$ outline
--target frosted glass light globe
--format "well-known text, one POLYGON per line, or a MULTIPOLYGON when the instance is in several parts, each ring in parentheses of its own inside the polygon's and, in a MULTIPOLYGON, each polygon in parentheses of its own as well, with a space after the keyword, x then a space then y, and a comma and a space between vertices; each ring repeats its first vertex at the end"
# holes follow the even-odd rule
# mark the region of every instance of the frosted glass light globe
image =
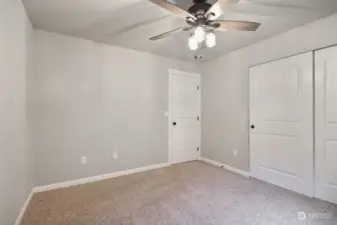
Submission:
POLYGON ((196 36, 191 36, 189 39, 188 44, 189 48, 194 51, 195 50, 200 46, 198 46, 198 42, 195 37, 196 36))
POLYGON ((194 33, 195 37, 198 42, 199 43, 203 42, 205 39, 206 32, 205 31, 204 27, 200 26, 196 28, 194 33))
POLYGON ((208 33, 206 36, 206 46, 210 48, 214 47, 216 44, 216 37, 214 33, 208 33))

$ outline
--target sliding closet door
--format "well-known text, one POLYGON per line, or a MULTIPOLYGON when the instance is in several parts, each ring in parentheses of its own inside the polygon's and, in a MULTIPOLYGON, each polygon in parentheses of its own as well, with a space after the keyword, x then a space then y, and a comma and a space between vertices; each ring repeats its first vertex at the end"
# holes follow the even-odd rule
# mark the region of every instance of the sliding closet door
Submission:
POLYGON ((251 175, 259 179, 309 196, 313 196, 313 53, 311 52, 268 63, 250 68, 250 133, 251 175))
POLYGON ((332 202, 337 203, 337 47, 325 49, 315 52, 315 126, 315 139, 316 143, 315 150, 315 172, 315 193, 316 197, 332 202))

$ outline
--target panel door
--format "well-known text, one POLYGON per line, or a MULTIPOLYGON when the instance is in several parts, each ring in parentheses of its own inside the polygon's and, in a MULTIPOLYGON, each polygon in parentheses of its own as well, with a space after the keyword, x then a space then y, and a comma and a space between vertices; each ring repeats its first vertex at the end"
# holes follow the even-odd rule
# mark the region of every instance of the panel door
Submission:
POLYGON ((199 95, 200 87, 200 76, 195 74, 186 73, 177 71, 171 71, 170 77, 171 81, 170 84, 171 102, 170 106, 171 136, 171 163, 179 163, 198 159, 200 148, 200 93, 199 95))
POLYGON ((250 131, 251 175, 259 179, 309 196, 313 196, 313 53, 306 53, 257 66, 250 68, 250 131))
POLYGON ((337 47, 325 49, 315 52, 315 132, 315 144, 316 142, 315 151, 315 193, 316 197, 332 202, 337 204, 337 47))

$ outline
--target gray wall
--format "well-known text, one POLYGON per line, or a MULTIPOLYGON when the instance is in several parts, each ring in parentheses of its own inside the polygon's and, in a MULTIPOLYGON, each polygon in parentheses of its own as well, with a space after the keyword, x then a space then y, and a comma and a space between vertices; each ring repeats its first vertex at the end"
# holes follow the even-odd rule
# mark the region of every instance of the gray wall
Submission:
POLYGON ((31 64, 28 60, 30 58, 32 39, 32 27, 26 15, 25 10, 20 0, 1 0, 0 3, 0 225, 10 225, 14 223, 19 213, 31 190, 33 184, 32 169, 32 155, 28 150, 26 143, 26 76, 30 69, 31 64))
POLYGON ((272 60, 335 44, 337 44, 337 30, 335 29, 337 22, 337 14, 328 17, 307 25, 292 30, 254 45, 235 51, 216 60, 202 65, 201 69, 203 89, 202 94, 202 108, 203 112, 202 131, 202 156, 247 171, 249 170, 249 93, 248 85, 249 83, 249 76, 248 71, 250 66, 263 63, 272 60), (238 155, 236 158, 233 154, 234 149, 238 150, 238 155))
POLYGON ((168 108, 168 68, 196 72, 196 65, 139 52, 60 35, 39 30, 35 32, 35 71, 29 79, 29 113, 34 135, 33 146, 35 153, 35 185, 43 185, 123 170, 168 162, 168 125, 165 113, 168 108), (89 162, 85 165, 80 165, 80 156, 87 156, 89 162), (118 160, 113 160, 113 151, 118 151, 119 156, 118 160))

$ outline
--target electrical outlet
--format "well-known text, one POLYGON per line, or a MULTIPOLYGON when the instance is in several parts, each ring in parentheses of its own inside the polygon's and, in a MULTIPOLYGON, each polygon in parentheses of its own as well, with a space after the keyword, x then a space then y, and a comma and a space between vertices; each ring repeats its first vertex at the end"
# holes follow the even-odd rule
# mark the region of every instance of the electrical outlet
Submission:
POLYGON ((169 112, 167 111, 165 111, 165 117, 168 117, 169 116, 169 112))
POLYGON ((118 159, 118 153, 119 152, 115 151, 113 153, 113 158, 114 160, 118 159))
POLYGON ((86 156, 82 156, 81 159, 81 164, 83 165, 87 164, 87 157, 86 156))
POLYGON ((238 150, 234 149, 236 150, 233 150, 233 154, 236 158, 238 154, 238 150))

